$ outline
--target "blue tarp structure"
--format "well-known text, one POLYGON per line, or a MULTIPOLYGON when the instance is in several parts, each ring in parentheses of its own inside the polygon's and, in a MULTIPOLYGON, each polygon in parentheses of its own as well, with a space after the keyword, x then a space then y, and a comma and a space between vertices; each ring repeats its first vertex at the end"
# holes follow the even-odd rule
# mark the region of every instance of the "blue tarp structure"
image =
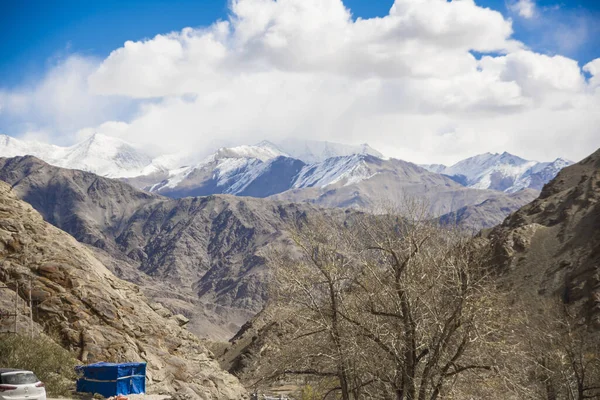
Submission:
POLYGON ((105 397, 109 397, 118 395, 139 394, 145 393, 146 363, 124 363, 118 364, 101 362, 74 368, 80 377, 77 382, 77 392, 88 393, 98 393, 105 397))

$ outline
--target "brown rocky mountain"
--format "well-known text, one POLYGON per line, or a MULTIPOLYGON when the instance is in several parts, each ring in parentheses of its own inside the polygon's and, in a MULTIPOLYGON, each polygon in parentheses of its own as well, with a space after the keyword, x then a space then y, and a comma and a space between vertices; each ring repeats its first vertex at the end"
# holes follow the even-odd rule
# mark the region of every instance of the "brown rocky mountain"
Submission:
POLYGON ((290 217, 304 213, 323 212, 310 205, 287 204, 257 199, 222 195, 199 198, 171 199, 142 192, 120 181, 103 178, 87 172, 57 168, 32 157, 0 159, 0 179, 10 183, 15 194, 32 205, 47 221, 64 230, 89 247, 103 263, 120 277, 141 285, 147 295, 175 312, 182 313, 191 319, 190 330, 200 335, 221 339, 231 337, 252 315, 261 310, 267 297, 266 274, 262 252, 284 240, 283 230, 290 217))
POLYGON ((526 189, 514 193, 490 198, 478 204, 466 206, 461 208, 456 211, 445 214, 439 218, 442 224, 455 224, 463 227, 476 233, 483 228, 491 228, 502 223, 506 216, 517 210, 525 204, 529 203, 537 198, 539 194, 538 190, 526 189))
POLYGON ((182 391, 201 399, 246 399, 247 394, 234 377, 221 370, 212 355, 196 337, 181 327, 186 319, 172 316, 158 305, 150 306, 138 287, 115 277, 94 255, 91 251, 66 233, 48 223, 28 204, 20 200, 8 184, 0 182, 0 281, 13 288, 16 282, 28 289, 18 291, 23 296, 29 296, 28 282, 32 282, 31 294, 34 304, 36 321, 50 337, 55 337, 63 346, 75 352, 82 362, 105 361, 147 361, 149 390, 155 392, 182 391))
MULTIPOLYGON (((253 315, 262 309, 267 298, 266 279, 263 252, 285 240, 284 229, 290 218, 304 213, 343 212, 331 210, 325 211, 310 204, 294 204, 244 197, 218 195, 199 198, 172 199, 138 190, 123 182, 100 177, 91 173, 54 167, 31 156, 0 160, 0 179, 10 184, 16 194, 40 212, 46 221, 64 230, 89 247, 104 264, 119 277, 140 285, 148 297, 191 319, 189 329, 198 335, 219 339, 229 338, 253 315)), ((404 195, 423 196, 430 202, 432 211, 450 211, 468 204, 476 204, 490 198, 497 199, 501 205, 507 195, 503 193, 465 188, 443 176, 428 172, 413 164, 395 160, 385 161, 370 156, 374 177, 351 185, 341 183, 325 188, 310 187, 289 192, 276 198, 313 203, 325 206, 353 206, 359 203, 368 208, 383 199, 397 201, 404 195)), ((499 212, 497 218, 506 214, 506 209, 499 207, 487 213, 499 212)), ((511 204, 528 200, 516 199, 511 204)), ((475 225, 481 220, 470 219, 475 225)))
POLYGON ((510 216, 499 226, 488 232, 483 232, 491 241, 494 262, 500 267, 510 271, 511 280, 520 292, 527 293, 534 297, 540 294, 560 294, 564 302, 575 304, 590 325, 600 328, 600 149, 580 162, 564 169, 548 184, 543 189, 539 197, 510 216))
MULTIPOLYGON (((540 295, 560 296, 564 302, 574 305, 587 325, 600 330, 600 149, 580 162, 564 169, 546 186, 538 197, 513 213, 495 228, 483 230, 476 242, 477 246, 489 246, 492 262, 502 273, 499 277, 502 282, 508 282, 519 296, 538 313, 540 295)), ((232 339, 230 346, 225 352, 218 353, 222 368, 243 376, 261 368, 260 360, 266 352, 277 350, 281 344, 282 331, 281 324, 268 306, 245 325, 232 339)), ((474 206, 465 207, 457 212, 446 216, 467 224, 474 218, 488 220, 487 210, 506 206, 496 198, 474 206)), ((536 195, 537 191, 527 190, 516 193, 512 196, 523 196, 522 201, 536 195)), ((507 203, 507 207, 514 208, 515 204, 507 203)))
MULTIPOLYGON (((349 174, 338 177, 335 182, 324 186, 318 183, 323 181, 327 182, 328 170, 323 171, 324 178, 308 184, 303 183, 302 187, 293 189, 271 196, 272 199, 296 202, 306 202, 324 207, 351 207, 369 211, 387 202, 397 203, 407 197, 422 199, 429 205, 431 214, 437 216, 456 211, 464 207, 479 204, 489 199, 501 199, 500 201, 522 206, 531 200, 526 196, 510 198, 504 193, 490 190, 483 190, 467 188, 446 176, 431 172, 412 163, 395 159, 385 160, 370 156, 363 156, 360 164, 349 174)), ((495 218, 501 220, 509 214, 499 206, 495 218)), ((315 180, 319 173, 312 173, 311 178, 315 180)))

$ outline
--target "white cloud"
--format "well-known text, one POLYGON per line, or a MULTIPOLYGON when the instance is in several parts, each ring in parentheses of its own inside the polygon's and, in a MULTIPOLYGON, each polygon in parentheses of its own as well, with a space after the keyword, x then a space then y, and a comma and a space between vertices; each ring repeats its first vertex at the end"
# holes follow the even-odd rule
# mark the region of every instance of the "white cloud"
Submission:
POLYGON ((535 0, 513 0, 509 7, 514 12, 518 13, 522 18, 530 19, 534 17, 536 12, 536 7, 535 0))
POLYGON ((66 135, 91 124, 98 124, 118 114, 124 103, 123 99, 95 95, 88 90, 87 78, 96 70, 99 61, 74 55, 60 62, 48 72, 42 80, 32 85, 23 87, 10 91, 0 89, 0 118, 7 116, 25 125, 24 131, 19 133, 42 139, 53 135, 56 142, 64 139, 56 136, 66 135))
POLYGON ((481 152, 508 150, 527 157, 548 160, 558 156, 580 159, 600 144, 596 109, 600 104, 597 62, 583 68, 594 77, 586 81, 576 61, 565 57, 537 54, 513 39, 511 21, 495 11, 477 6, 473 0, 397 0, 386 17, 354 20, 340 0, 236 0, 231 2, 231 18, 202 29, 186 29, 137 42, 128 42, 100 62, 74 58, 86 67, 56 69, 33 89, 0 94, 0 112, 27 118, 33 108, 47 110, 41 120, 34 116, 32 130, 49 129, 73 136, 82 128, 80 136, 96 130, 147 145, 159 143, 163 152, 194 148, 202 151, 216 143, 245 143, 290 136, 355 143, 368 142, 388 154, 419 162, 449 162, 481 152), (122 108, 134 105, 135 111, 122 118, 122 108), (61 92, 62 82, 75 82, 69 91, 61 92), (488 53, 479 61, 471 52, 488 53))
POLYGON ((369 77, 391 78, 414 77, 426 78, 431 77, 447 78, 461 74, 475 67, 476 61, 468 50, 484 52, 517 49, 521 44, 510 39, 512 31, 511 24, 498 12, 476 6, 472 0, 448 2, 444 0, 402 0, 395 3, 387 17, 353 21, 350 13, 339 0, 235 0, 231 7, 233 16, 229 22, 218 23, 205 30, 186 29, 179 33, 158 36, 145 42, 127 42, 124 47, 113 52, 90 78, 91 88, 98 93, 127 95, 134 97, 151 97, 189 93, 202 93, 219 87, 232 76, 269 71, 285 71, 291 73, 326 73, 359 79, 369 77))

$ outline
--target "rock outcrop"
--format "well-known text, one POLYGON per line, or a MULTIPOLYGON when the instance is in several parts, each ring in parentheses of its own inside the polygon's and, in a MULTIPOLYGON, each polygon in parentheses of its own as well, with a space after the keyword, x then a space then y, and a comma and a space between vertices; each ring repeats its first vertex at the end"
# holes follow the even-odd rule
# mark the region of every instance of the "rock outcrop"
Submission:
POLYGON ((297 216, 306 213, 325 212, 307 204, 302 205, 223 195, 195 198, 172 199, 140 191, 123 182, 100 177, 91 173, 54 167, 33 157, 17 157, 10 159, 0 159, 0 179, 11 184, 14 192, 41 213, 45 220, 64 230, 81 242, 89 245, 97 258, 119 277, 139 284, 148 296, 161 303, 175 314, 181 314, 190 319, 189 329, 199 335, 219 339, 229 339, 252 315, 261 310, 267 298, 265 251, 286 241, 284 231, 288 222, 297 216))
POLYGON ((515 286, 523 293, 530 292, 531 297, 541 294, 559 294, 565 303, 575 304, 580 311, 580 315, 590 325, 600 328, 600 149, 580 162, 564 169, 548 184, 543 189, 539 198, 508 217, 503 224, 484 234, 491 241, 493 262, 498 268, 511 271, 508 275, 515 286))
POLYGON ((178 318, 166 318, 155 311, 137 286, 117 278, 88 249, 66 233, 44 221, 41 215, 28 204, 18 199, 8 184, 0 181, 0 281, 10 286, 20 282, 22 296, 29 296, 29 282, 32 282, 31 291, 36 321, 49 336, 57 338, 63 346, 75 352, 82 362, 109 361, 148 361, 148 386, 152 392, 184 392, 201 399, 244 399, 247 395, 236 378, 221 370, 213 356, 198 338, 181 327, 183 321, 178 318))

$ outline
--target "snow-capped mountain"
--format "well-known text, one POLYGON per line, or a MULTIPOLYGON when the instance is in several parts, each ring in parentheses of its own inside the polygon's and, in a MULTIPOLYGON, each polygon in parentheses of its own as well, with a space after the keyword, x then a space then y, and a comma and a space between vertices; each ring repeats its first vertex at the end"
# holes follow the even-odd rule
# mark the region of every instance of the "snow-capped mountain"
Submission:
MULTIPOLYGON (((83 170, 107 177, 124 179, 134 186, 173 197, 224 194, 259 197, 268 197, 290 190, 296 191, 311 188, 335 190, 373 180, 384 168, 391 177, 396 169, 392 164, 381 167, 381 163, 389 162, 381 154, 366 144, 357 146, 297 139, 290 139, 275 143, 264 141, 257 144, 220 148, 208 157, 199 158, 192 154, 167 154, 152 158, 137 147, 117 138, 96 134, 68 148, 31 141, 20 140, 0 134, 0 157, 10 157, 22 155, 33 155, 55 166, 83 170)), ((425 169, 435 173, 445 175, 464 186, 475 189, 489 189, 511 193, 527 188, 539 190, 563 168, 572 162, 563 159, 542 163, 526 160, 505 152, 501 154, 488 153, 469 158, 449 167, 439 164, 423 165, 425 169)), ((397 179, 406 179, 402 174, 397 179)))
POLYGON ((271 143, 266 141, 252 146, 246 145, 228 148, 221 148, 200 162, 193 165, 176 169, 170 171, 167 178, 147 188, 150 192, 156 192, 174 197, 192 196, 216 194, 249 195, 257 197, 264 197, 279 192, 276 190, 287 190, 290 181, 300 170, 304 166, 303 162, 291 158, 271 143), (264 183, 265 177, 278 175, 278 180, 272 179, 270 184, 264 183), (261 186, 263 190, 257 190, 257 186, 261 186))
POLYGON ((354 154, 349 156, 337 157, 333 157, 325 160, 325 161, 307 165, 300 171, 291 186, 293 189, 312 187, 318 187, 322 188, 331 185, 339 184, 346 186, 373 177, 376 173, 371 170, 365 160, 366 156, 363 154, 354 154))
POLYGON ((274 143, 282 152, 286 153, 291 157, 298 159, 308 164, 322 162, 330 158, 348 156, 355 154, 360 154, 371 155, 380 158, 385 158, 380 152, 374 149, 367 144, 355 145, 349 145, 324 141, 305 140, 289 138, 274 143))
POLYGON ((0 157, 8 157, 32 155, 56 166, 67 168, 84 170, 103 176, 115 178, 130 177, 141 175, 144 169, 152 164, 152 158, 142 152, 126 142, 116 138, 102 135, 94 134, 82 142, 69 147, 63 147, 32 141, 19 140, 5 135, 0 135, 0 157))
POLYGON ((539 190, 548 182, 563 168, 573 163, 560 158, 552 162, 540 162, 527 160, 505 152, 501 154, 487 153, 468 158, 448 167, 439 164, 421 165, 430 171, 448 176, 465 186, 478 189, 489 189, 513 193, 526 188, 539 190))
POLYGON ((28 154, 44 160, 54 157, 58 154, 62 155, 64 148, 52 145, 34 141, 24 141, 5 135, 0 135, 0 157, 11 157, 27 155, 28 154))
MULTIPOLYGON (((21 140, 0 134, 0 157, 8 157, 32 155, 49 163, 60 167, 85 170, 103 176, 114 178, 131 178, 156 175, 172 180, 181 180, 181 175, 189 174, 191 170, 219 160, 232 159, 255 159, 263 162, 282 156, 292 158, 307 163, 322 162, 330 158, 348 156, 356 154, 367 154, 382 158, 382 154, 365 144, 356 146, 337 143, 295 139, 282 140, 276 144, 268 141, 263 141, 255 145, 245 145, 221 148, 207 158, 199 158, 192 153, 166 154, 153 158, 134 145, 117 138, 99 134, 95 134, 85 140, 70 147, 64 147, 33 141, 21 140)), ((227 176, 230 161, 219 163, 227 176)))
POLYGON ((108 177, 132 177, 142 174, 143 169, 152 163, 152 158, 128 143, 116 138, 102 135, 94 134, 86 140, 67 149, 65 157, 52 163, 58 166, 67 168, 84 170, 108 177))
POLYGON ((228 194, 246 196, 265 197, 291 189, 298 189, 312 187, 323 187, 331 185, 349 185, 374 176, 365 162, 365 157, 375 157, 362 154, 354 154, 329 158, 321 162, 307 164, 301 160, 291 157, 269 142, 262 142, 253 146, 240 146, 229 148, 221 148, 198 164, 170 171, 168 178, 145 189, 174 197, 216 194, 228 194))

